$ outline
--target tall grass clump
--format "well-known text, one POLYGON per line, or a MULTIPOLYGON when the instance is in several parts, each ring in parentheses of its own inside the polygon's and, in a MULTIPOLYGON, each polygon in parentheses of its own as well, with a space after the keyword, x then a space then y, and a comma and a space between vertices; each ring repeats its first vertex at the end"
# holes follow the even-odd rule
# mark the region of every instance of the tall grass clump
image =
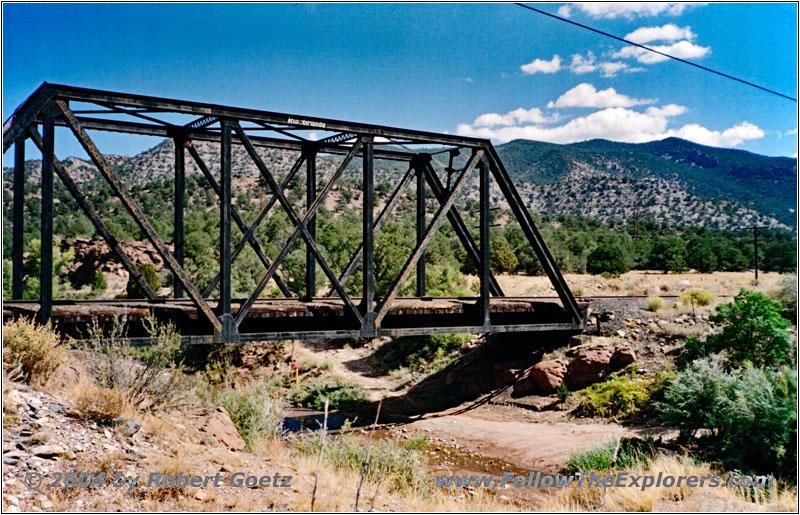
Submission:
MULTIPOLYGON (((406 446, 394 440, 377 439, 372 442, 369 463, 366 474, 367 481, 374 482, 381 481, 393 490, 405 492, 429 493, 432 483, 423 446, 415 445, 406 446)), ((326 462, 338 469, 348 469, 359 472, 362 470, 366 456, 366 443, 364 439, 345 431, 344 433, 329 440, 326 444, 323 456, 326 462)), ((291 439, 293 447, 303 455, 314 456, 319 451, 321 431, 291 439)))
POLYGON ((657 312, 665 307, 665 303, 663 299, 658 296, 650 296, 646 298, 645 304, 647 311, 657 312))
POLYGON ((335 410, 352 408, 363 403, 367 400, 364 390, 354 383, 340 380, 334 377, 323 378, 319 377, 304 380, 300 385, 292 388, 289 397, 290 401, 295 405, 316 410, 323 410, 326 398, 329 402, 329 408, 335 410))
POLYGON ((68 360, 67 350, 60 343, 59 335, 51 329, 26 319, 20 319, 4 325, 3 330, 3 362, 6 368, 23 381, 30 384, 43 385, 55 370, 68 360))
POLYGON ((226 408, 235 426, 247 445, 247 450, 252 451, 262 442, 282 436, 284 432, 283 425, 286 407, 284 402, 277 394, 273 382, 266 380, 262 380, 242 389, 230 387, 221 392, 217 398, 217 403, 226 408))
POLYGON ((90 327, 88 342, 84 349, 91 352, 87 356, 90 362, 89 367, 99 387, 117 390, 129 404, 140 410, 153 411, 181 407, 187 403, 188 383, 180 363, 175 362, 175 357, 180 346, 180 336, 173 324, 158 324, 152 316, 145 319, 145 327, 153 341, 152 345, 142 348, 133 348, 126 337, 124 324, 117 320, 106 335, 96 322, 90 327))
POLYGON ((614 452, 617 446, 617 442, 610 442, 590 450, 571 454, 569 459, 564 467, 564 472, 569 475, 579 472, 599 471, 604 472, 611 470, 612 466, 617 469, 626 469, 637 465, 645 467, 657 454, 652 437, 642 440, 636 439, 622 438, 617 451, 616 462, 614 464, 614 452))

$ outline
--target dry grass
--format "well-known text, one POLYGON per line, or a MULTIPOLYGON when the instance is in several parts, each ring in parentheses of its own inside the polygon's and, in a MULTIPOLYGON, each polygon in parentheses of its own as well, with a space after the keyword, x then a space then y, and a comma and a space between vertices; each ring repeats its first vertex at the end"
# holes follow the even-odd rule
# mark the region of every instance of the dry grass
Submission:
POLYGON ((48 328, 23 318, 3 326, 3 363, 6 368, 16 371, 22 380, 36 386, 44 385, 51 374, 68 360, 68 356, 65 347, 61 345, 59 335, 48 328))
POLYGON ((67 391, 63 392, 70 400, 73 408, 82 418, 95 421, 102 421, 120 417, 133 415, 135 410, 122 393, 117 390, 98 386, 92 378, 82 374, 78 379, 67 391))
MULTIPOLYGON (((675 501, 700 500, 710 504, 700 511, 716 511, 714 501, 724 504, 736 503, 735 511, 794 511, 797 493, 795 489, 780 488, 776 486, 771 490, 764 491, 754 498, 745 489, 735 488, 689 487, 683 484, 679 487, 654 486, 643 490, 639 488, 609 488, 602 507, 603 511, 620 512, 636 512, 669 511, 675 501)), ((557 490, 553 496, 545 500, 537 509, 542 511, 557 512, 574 512, 597 511, 603 497, 603 487, 584 487, 569 487, 557 490)), ((707 464, 698 464, 687 458, 660 456, 647 466, 637 466, 625 471, 632 475, 649 475, 694 476, 711 476, 720 475, 707 464)), ((687 504, 688 511, 699 510, 690 508, 687 504)))

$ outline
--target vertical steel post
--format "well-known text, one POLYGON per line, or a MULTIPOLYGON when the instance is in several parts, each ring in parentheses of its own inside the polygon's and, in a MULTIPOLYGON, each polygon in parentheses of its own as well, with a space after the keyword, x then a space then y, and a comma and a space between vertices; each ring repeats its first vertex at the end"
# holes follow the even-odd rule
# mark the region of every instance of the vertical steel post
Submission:
MULTIPOLYGON (((311 208, 316 199, 316 151, 312 150, 307 150, 306 163, 306 194, 307 208, 311 208)), ((306 284, 306 298, 310 300, 316 295, 316 261, 310 245, 306 244, 306 274, 305 278, 306 284)), ((307 226, 308 232, 312 240, 316 241, 316 216, 309 219, 307 226)))
POLYGON ((362 186, 363 214, 362 238, 364 243, 362 264, 363 274, 363 291, 361 307, 363 315, 362 336, 374 336, 376 333, 374 305, 374 189, 373 166, 373 137, 364 137, 362 146, 363 164, 362 186))
POLYGON ((231 135, 232 129, 230 121, 221 119, 221 156, 220 161, 221 165, 220 188, 220 235, 219 246, 220 264, 220 296, 219 304, 220 318, 223 328, 223 338, 228 342, 228 333, 236 328, 231 315, 231 174, 232 153, 231 148, 231 135))
POLYGON ((481 255, 480 264, 481 268, 479 273, 480 279, 480 299, 479 304, 481 308, 483 317, 483 325, 485 329, 489 329, 490 325, 490 300, 489 296, 490 280, 490 223, 489 216, 490 212, 489 199, 489 166, 484 158, 478 164, 480 179, 480 249, 481 255))
MULTIPOLYGON (((174 218, 173 237, 174 257, 180 266, 184 267, 184 214, 185 192, 185 139, 182 137, 177 137, 173 139, 175 147, 175 167, 174 190, 174 218)), ((175 298, 182 298, 184 295, 183 287, 177 277, 173 276, 173 290, 175 298)))
POLYGON ((754 251, 755 257, 755 279, 754 283, 757 287, 758 283, 759 256, 758 247, 758 227, 754 227, 753 230, 754 251))
POLYGON ((41 216, 40 301, 40 321, 43 325, 48 324, 52 315, 53 293, 53 201, 54 175, 54 114, 51 109, 44 108, 43 132, 44 148, 42 154, 41 189, 41 216))
MULTIPOLYGON (((417 171, 417 186, 416 193, 417 197, 416 206, 416 244, 420 245, 424 236, 426 225, 426 218, 425 187, 426 183, 425 176, 425 166, 418 166, 417 171)), ((425 278, 426 272, 425 255, 424 251, 417 263, 416 270, 417 279, 416 284, 416 293, 418 297, 424 297, 426 291, 425 278)))
POLYGON ((24 190, 25 172, 24 168, 25 162, 25 136, 20 136, 15 142, 14 165, 13 198, 12 260, 12 299, 20 301, 23 297, 23 263, 24 241, 24 190))

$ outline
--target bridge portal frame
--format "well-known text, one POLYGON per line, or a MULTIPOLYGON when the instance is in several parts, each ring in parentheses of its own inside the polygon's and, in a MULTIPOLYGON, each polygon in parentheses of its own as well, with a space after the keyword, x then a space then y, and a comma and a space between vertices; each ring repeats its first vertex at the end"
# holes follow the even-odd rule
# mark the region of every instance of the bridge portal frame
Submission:
POLYGON ((154 307, 165 303, 148 285, 109 228, 54 153, 55 127, 68 127, 174 277, 172 296, 178 300, 187 295, 211 327, 210 334, 183 336, 185 342, 203 343, 294 338, 332 338, 452 332, 577 331, 584 328, 586 313, 575 300, 490 140, 273 112, 44 83, 3 124, 3 153, 14 144, 12 282, 12 300, 22 300, 25 140, 30 139, 42 153, 41 286, 38 314, 41 323, 48 323, 52 316, 53 179, 56 175, 154 307), (425 297, 425 251, 433 235, 447 218, 480 275, 479 295, 474 298, 478 322, 456 327, 385 327, 382 323, 412 270, 417 269, 416 296, 425 297), (564 316, 553 320, 532 319, 529 323, 498 324, 492 320, 491 297, 506 297, 489 269, 489 192, 493 178, 559 297, 564 316), (173 253, 155 230, 121 179, 99 150, 87 131, 107 131, 169 138, 175 143, 174 218, 173 253), (292 296, 277 270, 299 238, 306 246, 306 292, 300 300, 312 301, 316 295, 315 273, 317 264, 331 283, 331 294, 341 298, 350 327, 329 329, 324 318, 311 317, 305 331, 240 332, 240 326, 271 279, 285 296, 292 296), (184 178, 187 152, 220 199, 219 273, 202 293, 184 269, 184 178), (316 243, 316 216, 321 204, 347 166, 359 158, 362 162, 362 242, 340 276, 336 276, 316 243), (417 179, 416 245, 385 296, 376 299, 374 285, 374 251, 375 235, 412 179, 417 179), (272 195, 253 223, 247 226, 232 202, 232 145, 242 145, 272 195), (250 245, 267 270, 253 292, 233 310, 231 294, 231 264, 246 245, 250 245), (277 202, 295 226, 292 234, 273 262, 267 257, 254 231, 277 202), (375 218, 373 171, 375 159, 408 162, 408 168, 380 213, 375 218), (456 198, 472 174, 478 174, 480 207, 479 244, 474 241, 455 205, 456 198), (280 185, 256 151, 260 147, 297 151, 300 156, 280 185), (282 191, 306 164, 306 212, 300 215, 282 191), (321 153, 345 156, 321 191, 317 191, 316 155, 321 153), (193 145, 194 141, 219 143, 221 164, 218 176, 207 167, 193 145), (360 263, 362 267, 362 296, 357 303, 343 287, 360 263), (449 154, 448 181, 444 185, 432 165, 439 154, 449 154), (430 220, 425 217, 425 186, 440 205, 430 220), (333 134, 318 141, 305 137, 309 129, 333 134), (415 152, 410 145, 443 146, 434 152, 415 152), (167 119, 175 115, 191 115, 194 119, 181 125, 167 119), (243 236, 234 247, 231 227, 235 224, 243 236), (464 168, 452 169, 454 156, 466 160, 464 168), (220 293, 215 305, 209 295, 218 285, 220 293))

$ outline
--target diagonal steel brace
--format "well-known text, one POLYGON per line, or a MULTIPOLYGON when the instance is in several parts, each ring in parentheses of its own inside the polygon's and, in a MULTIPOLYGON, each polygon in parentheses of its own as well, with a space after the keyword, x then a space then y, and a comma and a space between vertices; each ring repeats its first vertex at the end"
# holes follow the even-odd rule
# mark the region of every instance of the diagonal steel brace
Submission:
MULTIPOLYGON (((187 141, 186 147, 194 160, 218 197, 221 197, 221 189, 219 183, 210 171, 201 157, 190 141, 187 141)), ((265 267, 269 268, 271 264, 270 261, 264 253, 260 242, 251 231, 247 240, 265 267)), ((231 205, 231 216, 241 231, 243 235, 248 235, 248 227, 240 216, 235 208, 231 205)), ((276 273, 274 280, 285 296, 289 297, 291 294, 288 288, 280 277, 276 273)), ((212 282, 203 293, 204 297, 209 295, 220 280, 220 274, 218 273, 212 282)))
POLYGON ((140 228, 145 234, 170 270, 181 283, 200 311, 202 311, 217 333, 222 333, 222 325, 205 300, 154 229, 117 175, 108 165, 100 152, 75 117, 64 101, 57 100, 56 104, 62 113, 68 125, 82 146, 140 228))
POLYGON ((359 323, 363 322, 362 316, 345 291, 319 250, 314 240, 309 233, 306 224, 315 214, 339 177, 344 171, 361 146, 361 139, 357 140, 346 157, 334 173, 308 210, 304 217, 300 219, 257 153, 255 147, 237 122, 234 127, 238 136, 251 158, 255 163, 268 185, 295 226, 294 231, 266 274, 259 283, 251 295, 240 308, 236 315, 236 324, 240 324, 269 280, 273 276, 281 262, 285 259, 298 237, 302 235, 308 247, 340 296, 353 314, 358 319, 359 323))
MULTIPOLYGON (((79 190, 77 186, 59 160, 54 158, 54 168, 61 181, 95 227, 98 232, 117 256, 130 275, 144 292, 147 298, 151 300, 159 298, 124 251, 117 240, 101 219, 88 200, 79 190)), ((30 126, 29 133, 32 140, 41 151, 44 144, 41 135, 30 126)))
POLYGON ((382 301, 376 315, 375 326, 379 327, 382 320, 388 312, 391 303, 398 294, 403 284, 426 249, 433 235, 443 222, 446 215, 454 204, 456 198, 466 183, 466 180, 477 164, 484 156, 483 150, 476 150, 456 181, 446 201, 442 203, 425 232, 422 239, 406 262, 386 296, 382 301))

